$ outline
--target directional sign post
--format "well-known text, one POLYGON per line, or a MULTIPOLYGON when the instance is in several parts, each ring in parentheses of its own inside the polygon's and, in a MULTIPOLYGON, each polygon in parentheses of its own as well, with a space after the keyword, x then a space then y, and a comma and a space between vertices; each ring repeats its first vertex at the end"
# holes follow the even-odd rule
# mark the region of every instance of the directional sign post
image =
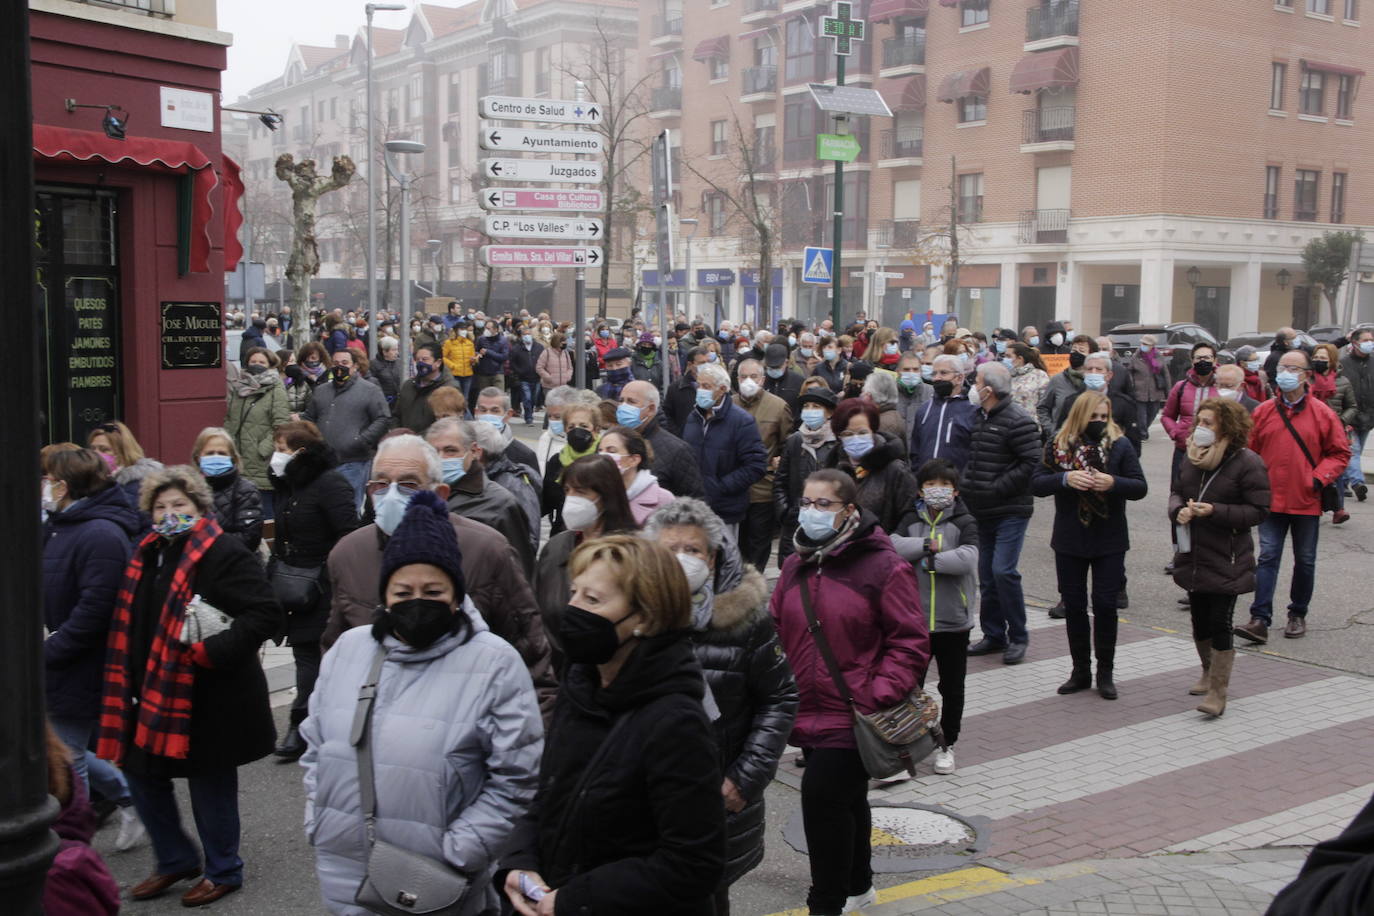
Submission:
POLYGON ((582 131, 552 130, 527 130, 502 127, 493 127, 481 131, 479 135, 479 147, 484 150, 516 150, 526 152, 599 153, 603 150, 602 138, 599 134, 582 131))
POLYGON ((535 268, 539 267, 568 268, 595 266, 601 263, 604 254, 602 248, 504 245, 492 245, 479 248, 479 261, 484 267, 498 268, 502 267, 535 268))
POLYGON ((481 208, 487 210, 548 210, 570 212, 598 212, 604 210, 604 194, 600 191, 521 189, 504 188, 486 188, 479 193, 478 201, 481 208))
POLYGON ((600 183, 603 178, 603 169, 600 163, 565 160, 542 160, 502 158, 482 159, 479 167, 482 175, 487 178, 497 180, 535 182, 586 183, 593 184, 600 183))
POLYGON ((486 96, 479 99, 479 117, 493 120, 510 120, 573 124, 591 126, 601 123, 602 117, 600 109, 595 103, 534 98, 519 98, 495 96, 486 96))
POLYGON ((494 237, 539 238, 554 238, 584 240, 593 240, 602 238, 603 229, 600 219, 584 219, 526 216, 488 215, 485 219, 485 230, 488 235, 494 237))
MULTIPOLYGON (((835 0, 831 16, 820 19, 820 36, 832 39, 836 56, 836 86, 845 86, 846 59, 853 51, 853 42, 866 40, 866 25, 864 21, 853 17, 852 3, 842 0, 835 0)), ((843 232, 843 160, 836 158, 834 170, 833 242, 833 262, 831 276, 836 278, 841 276, 841 256, 843 232)), ((832 286, 832 320, 835 328, 844 327, 841 311, 841 286, 837 278, 832 286)), ((837 125, 843 125, 843 116, 836 116, 837 125)))
POLYGON ((851 135, 818 134, 816 154, 818 159, 841 162, 853 162, 862 150, 857 138, 851 135))

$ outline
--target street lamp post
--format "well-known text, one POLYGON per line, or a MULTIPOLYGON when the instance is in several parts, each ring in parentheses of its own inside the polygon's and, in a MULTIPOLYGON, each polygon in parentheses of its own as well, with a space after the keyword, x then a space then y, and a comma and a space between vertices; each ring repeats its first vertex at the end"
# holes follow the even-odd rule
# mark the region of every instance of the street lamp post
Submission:
POLYGON ((365 82, 367 129, 367 172, 368 246, 365 259, 368 277, 369 334, 370 355, 374 361, 378 354, 378 317, 377 286, 375 262, 376 254, 376 186, 374 178, 377 153, 374 136, 375 125, 374 114, 374 92, 372 76, 373 46, 372 26, 373 16, 376 11, 400 11, 407 8, 401 3, 367 3, 365 7, 366 23, 366 71, 365 82))
POLYGON ((398 183, 400 191, 400 272, 401 293, 399 329, 399 358, 403 373, 408 370, 410 353, 409 324, 411 312, 410 267, 411 230, 410 223, 410 175, 400 170, 395 160, 396 155, 422 154, 426 148, 423 142, 404 140, 390 140, 385 143, 385 166, 392 179, 398 183))
MULTIPOLYGON (((679 220, 680 225, 690 230, 684 238, 686 251, 685 264, 685 278, 684 282, 687 305, 686 313, 690 316, 693 300, 693 292, 694 278, 692 260, 692 243, 699 225, 699 220, 692 218, 684 218, 679 220)), ((664 382, 666 392, 666 387, 669 382, 669 374, 666 369, 668 349, 668 336, 665 331, 663 335, 663 347, 665 367, 664 382)))

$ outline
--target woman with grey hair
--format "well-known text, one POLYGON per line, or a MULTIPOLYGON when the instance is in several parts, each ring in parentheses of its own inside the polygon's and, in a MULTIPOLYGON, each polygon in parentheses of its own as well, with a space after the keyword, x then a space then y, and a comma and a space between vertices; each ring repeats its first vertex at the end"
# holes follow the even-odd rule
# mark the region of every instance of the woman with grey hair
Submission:
POLYGON ((906 424, 900 413, 897 383, 897 378, 893 374, 883 371, 875 371, 864 381, 861 397, 873 403, 879 410, 879 431, 901 444, 904 456, 909 449, 909 444, 906 424))
POLYGON ((573 402, 579 392, 569 385, 560 385, 547 391, 544 398, 545 416, 545 427, 537 443, 535 450, 540 468, 546 467, 551 456, 561 451, 567 443, 563 422, 563 410, 573 402))
POLYGON ((722 520, 701 500, 683 497, 657 510, 647 521, 642 535, 674 552, 693 591, 693 643, 718 713, 713 723, 723 776, 721 792, 726 812, 726 872, 716 893, 716 914, 729 914, 729 886, 763 861, 765 825, 764 790, 772 780, 794 722, 798 701, 796 684, 768 612, 769 589, 762 573, 744 563, 722 520))
POLYGON ((1157 352, 1155 335, 1143 334, 1136 352, 1128 361, 1128 368, 1134 389, 1138 413, 1137 419, 1140 429, 1142 440, 1148 439, 1149 428, 1159 414, 1168 398, 1172 383, 1168 359, 1157 352))

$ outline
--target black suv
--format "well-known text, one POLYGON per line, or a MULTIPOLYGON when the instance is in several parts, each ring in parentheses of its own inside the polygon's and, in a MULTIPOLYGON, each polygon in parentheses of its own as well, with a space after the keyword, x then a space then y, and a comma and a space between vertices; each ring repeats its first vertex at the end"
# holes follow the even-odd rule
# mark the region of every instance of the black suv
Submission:
POLYGON ((1175 381, 1181 379, 1191 367, 1191 349, 1197 342, 1205 342, 1220 351, 1222 345, 1211 332, 1199 324, 1188 322, 1162 324, 1125 324, 1114 327, 1107 333, 1118 356, 1131 355, 1138 351, 1141 337, 1149 333, 1156 338, 1156 349, 1160 356, 1168 362, 1171 376, 1175 381))

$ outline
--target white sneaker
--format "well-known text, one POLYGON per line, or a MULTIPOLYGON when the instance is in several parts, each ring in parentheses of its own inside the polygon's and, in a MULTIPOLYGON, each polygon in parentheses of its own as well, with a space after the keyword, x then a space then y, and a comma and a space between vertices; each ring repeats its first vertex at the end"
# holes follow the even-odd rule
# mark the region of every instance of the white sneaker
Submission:
POLYGON ((121 852, 130 850, 145 840, 147 835, 146 830, 132 805, 119 809, 119 830, 115 845, 117 850, 121 852))
POLYGON ((871 784, 873 788, 880 788, 901 783, 908 780, 910 776, 906 770, 900 770, 896 774, 886 777, 871 779, 871 784))
POLYGON ((946 748, 944 749, 937 749, 934 761, 933 769, 936 774, 949 775, 955 773, 955 758, 952 748, 946 748))
POLYGON ((846 913, 854 912, 863 910, 877 902, 876 888, 870 887, 864 894, 847 897, 843 912, 846 913))

